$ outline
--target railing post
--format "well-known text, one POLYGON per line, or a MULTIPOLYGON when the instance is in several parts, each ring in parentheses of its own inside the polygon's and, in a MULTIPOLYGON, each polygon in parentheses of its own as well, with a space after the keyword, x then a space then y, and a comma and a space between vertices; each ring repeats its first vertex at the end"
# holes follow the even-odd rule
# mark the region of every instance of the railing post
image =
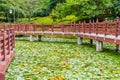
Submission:
MULTIPOLYGON (((96 35, 98 34, 98 18, 96 21, 96 35)), ((96 36, 96 37, 97 37, 98 36, 96 36)))
POLYGON ((14 39, 13 35, 14 37, 13 29, 10 29, 9 32, 9 47, 10 45, 9 49, 10 55, 13 54, 14 50, 13 52, 14 43, 14 39))
POLYGON ((84 33, 83 26, 84 28, 84 23, 82 21, 81 26, 81 32, 84 33))
POLYGON ((4 29, 5 31, 5 26, 7 25, 4 25, 4 29))
POLYGON ((37 25, 33 24, 33 29, 34 33, 36 30, 36 26, 37 25))
POLYGON ((105 22, 104 33, 105 37, 107 34, 107 30, 108 22, 107 18, 105 18, 105 22))
POLYGON ((75 33, 76 31, 76 23, 74 21, 74 25, 73 28, 75 29, 73 29, 75 33))
MULTIPOLYGON (((119 17, 117 17, 116 20, 116 30, 115 37, 116 35, 115 39, 115 43, 117 40, 117 38, 119 34, 119 17)), ((118 44, 116 44, 116 51, 120 52, 120 45, 118 44)))
POLYGON ((89 34, 91 34, 91 19, 89 22, 89 34))
MULTIPOLYGON (((90 19, 89 24, 89 34, 91 34, 91 30, 92 24, 90 19)), ((93 44, 93 39, 90 39, 90 44, 93 44)), ((89 35, 89 37, 90 37, 90 36, 89 35)))
POLYGON ((8 43, 7 42, 8 47, 8 55, 7 53, 6 58, 10 58, 11 54, 10 56, 10 29, 6 30, 7 31, 8 39, 7 37, 8 43))
POLYGON ((20 31, 20 24, 18 24, 18 31, 20 31))
POLYGON ((118 37, 118 33, 119 23, 119 17, 117 17, 116 22, 116 37, 118 37))
POLYGON ((5 57, 5 50, 6 52, 5 47, 5 37, 6 33, 3 29, 2 31, 3 39, 3 54, 2 52, 3 58, 0 64, 3 65, 7 64, 6 63, 5 59, 6 55, 5 57))
POLYGON ((83 33, 85 33, 85 28, 86 24, 84 23, 86 23, 84 19, 83 26, 83 33))
POLYGON ((27 23, 25 26, 25 32, 27 32, 27 23))
POLYGON ((63 22, 62 23, 61 29, 64 34, 64 26, 65 26, 63 22))
POLYGON ((53 22, 51 28, 52 32, 54 32, 54 28, 53 30, 54 26, 54 24, 53 22))
POLYGON ((81 24, 79 20, 78 29, 79 31, 78 32, 82 31, 80 30, 81 28, 81 24))
POLYGON ((74 23, 70 22, 70 26, 69 31, 72 32, 73 32, 73 24, 74 23))
POLYGON ((15 30, 14 29, 10 30, 12 31, 11 34, 12 32, 13 42, 13 49, 15 46, 15 30))
POLYGON ((42 24, 42 32, 44 32, 44 26, 46 25, 42 24))
POLYGON ((94 28, 90 31, 93 32, 94 34, 95 30, 94 19, 92 22, 92 28, 94 28))

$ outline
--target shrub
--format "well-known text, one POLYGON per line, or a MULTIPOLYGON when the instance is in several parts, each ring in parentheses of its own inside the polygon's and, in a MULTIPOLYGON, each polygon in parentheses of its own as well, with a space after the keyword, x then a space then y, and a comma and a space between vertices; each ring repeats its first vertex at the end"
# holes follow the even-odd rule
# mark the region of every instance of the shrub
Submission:
POLYGON ((53 19, 49 17, 37 17, 34 22, 34 23, 39 24, 43 24, 41 23, 48 24, 52 24, 53 23, 53 19))
POLYGON ((74 15, 69 15, 67 16, 63 18, 62 17, 62 22, 68 23, 73 22, 75 22, 77 19, 78 18, 74 15))

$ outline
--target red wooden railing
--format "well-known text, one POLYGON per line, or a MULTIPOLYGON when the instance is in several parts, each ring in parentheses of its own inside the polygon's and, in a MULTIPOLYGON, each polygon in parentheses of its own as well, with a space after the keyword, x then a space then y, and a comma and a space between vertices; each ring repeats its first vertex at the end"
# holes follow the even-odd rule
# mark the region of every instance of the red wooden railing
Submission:
POLYGON ((5 73, 8 67, 8 66, 13 58, 14 56, 14 50, 15 42, 14 38, 15 40, 14 35, 14 29, 9 29, 3 30, 4 29, 0 30, 0 80, 5 80, 5 73))
MULTIPOLYGON (((34 34, 36 33, 40 34, 39 33, 51 34, 51 33, 55 35, 56 34, 62 35, 61 34, 65 36, 66 35, 74 35, 83 37, 90 38, 86 35, 89 34, 89 36, 91 35, 99 35, 95 37, 93 37, 91 36, 91 39, 98 39, 96 38, 100 35, 105 36, 104 38, 112 36, 112 37, 116 37, 116 38, 120 36, 120 21, 118 17, 116 20, 117 21, 111 22, 112 21, 107 21, 107 19, 104 20, 106 21, 100 22, 99 23, 98 19, 95 21, 91 21, 91 20, 88 22, 84 21, 84 22, 75 23, 67 24, 62 23, 58 25, 54 24, 48 24, 50 25, 46 24, 2 24, 1 23, 0 28, 5 28, 3 29, 10 28, 14 28, 16 33, 20 34, 24 34, 29 33, 29 34, 34 33, 34 34)), ((119 43, 120 45, 120 42, 119 43)))
POLYGON ((112 35, 116 35, 116 36, 120 35, 120 29, 119 27, 120 23, 119 25, 120 22, 118 18, 117 21, 113 22, 108 22, 107 19, 103 22, 98 22, 98 20, 96 20, 96 22, 90 20, 89 23, 84 22, 86 21, 77 23, 66 24, 62 23, 60 25, 50 24, 49 25, 45 24, 5 24, 7 25, 2 24, 1 23, 0 28, 6 28, 4 29, 9 28, 13 28, 16 30, 14 31, 21 32, 27 32, 31 31, 36 32, 34 31, 49 32, 71 32, 78 33, 80 32, 92 34, 91 33, 99 34, 112 35))
POLYGON ((51 24, 1 24, 0 27, 1 28, 3 29, 14 28, 15 32, 18 34, 42 34, 40 33, 44 34, 47 34, 62 35, 66 36, 71 35, 78 36, 86 38, 99 40, 104 41, 110 42, 118 44, 120 44, 120 40, 117 39, 120 38, 120 22, 119 18, 115 19, 117 20, 113 22, 111 21, 107 21, 107 17, 105 20, 106 21, 101 22, 100 23, 98 19, 95 21, 91 21, 91 20, 88 22, 84 21, 84 22, 75 23, 67 24, 62 23, 58 25, 54 24, 55 23, 51 24), (105 38, 100 38, 100 36, 102 36, 105 38), (113 39, 114 38, 116 39, 113 39))

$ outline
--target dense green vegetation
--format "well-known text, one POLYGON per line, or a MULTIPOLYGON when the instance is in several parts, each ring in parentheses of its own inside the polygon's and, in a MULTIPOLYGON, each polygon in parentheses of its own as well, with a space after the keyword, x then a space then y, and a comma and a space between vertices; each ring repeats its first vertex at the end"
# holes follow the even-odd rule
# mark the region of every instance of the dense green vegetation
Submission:
POLYGON ((119 53, 116 53, 115 50, 115 45, 112 45, 108 43, 104 43, 104 48, 103 52, 96 52, 95 49, 95 45, 89 45, 88 42, 89 44, 88 40, 84 40, 84 44, 82 45, 77 45, 76 40, 78 39, 70 37, 68 38, 56 38, 52 37, 46 38, 48 37, 42 37, 42 42, 36 42, 38 41, 32 42, 32 43, 28 41, 28 38, 22 38, 21 40, 17 38, 16 45, 15 50, 16 48, 16 56, 15 58, 10 65, 8 69, 7 76, 7 80, 120 80, 120 57, 119 53))
POLYGON ((22 19, 20 18, 28 18, 28 21, 26 22, 32 22, 31 19, 31 17, 44 17, 49 16, 54 22, 58 23, 62 22, 66 22, 81 21, 86 20, 99 18, 101 21, 104 20, 105 17, 107 17, 114 20, 116 16, 120 16, 120 0, 0 0, 0 21, 5 22, 13 22, 15 21, 16 23, 21 22, 25 22, 20 20, 22 19))
MULTIPOLYGON (((36 18, 31 18, 31 23, 40 24, 44 23, 45 24, 52 24, 53 23, 53 19, 49 17, 34 17, 36 18)), ((28 23, 28 19, 27 18, 23 18, 18 22, 23 23, 28 23)))
MULTIPOLYGON (((101 52, 96 52, 95 49, 95 45, 90 45, 88 44, 88 40, 85 40, 83 45, 77 45, 76 40, 78 39, 72 37, 66 38, 58 38, 54 37, 50 38, 42 37, 42 42, 36 42, 38 41, 33 42, 25 41, 29 38, 24 38, 25 40, 16 40, 15 53, 16 54, 15 58, 11 63, 8 69, 7 76, 6 74, 7 80, 120 80, 120 54, 115 51, 115 46, 114 44, 106 43, 104 45, 104 50, 101 52)), ((47 23, 45 24, 57 23, 66 22, 64 23, 76 22, 86 20, 88 21, 89 19, 96 20, 97 17, 101 22, 102 20, 103 22, 104 18, 108 17, 108 19, 115 20, 116 16, 120 16, 120 0, 0 0, 0 23, 8 23, 6 22, 13 23, 34 23, 38 24, 47 23)))

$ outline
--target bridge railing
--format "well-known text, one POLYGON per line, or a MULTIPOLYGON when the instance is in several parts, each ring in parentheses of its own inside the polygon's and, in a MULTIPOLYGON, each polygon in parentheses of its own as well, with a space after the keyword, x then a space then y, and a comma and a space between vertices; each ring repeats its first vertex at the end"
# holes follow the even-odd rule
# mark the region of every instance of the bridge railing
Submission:
POLYGON ((86 22, 84 21, 85 22, 74 23, 66 24, 62 23, 58 25, 54 24, 55 23, 51 24, 4 24, 6 25, 2 24, 1 23, 0 28, 6 28, 4 29, 9 28, 13 28, 16 30, 14 31, 21 32, 27 32, 31 31, 35 32, 33 31, 48 32, 65 32, 70 33, 68 32, 72 33, 70 32, 75 33, 87 33, 92 34, 90 33, 99 34, 109 35, 113 35, 117 36, 120 35, 120 21, 118 17, 117 20, 113 22, 112 21, 108 22, 106 18, 105 21, 101 22, 97 21, 99 20, 93 21, 86 22))
POLYGON ((14 49, 15 44, 14 40, 15 42, 14 38, 15 40, 14 35, 14 29, 12 29, 2 30, 4 29, 0 30, 0 80, 5 80, 5 72, 7 69, 7 68, 14 56, 14 49))

